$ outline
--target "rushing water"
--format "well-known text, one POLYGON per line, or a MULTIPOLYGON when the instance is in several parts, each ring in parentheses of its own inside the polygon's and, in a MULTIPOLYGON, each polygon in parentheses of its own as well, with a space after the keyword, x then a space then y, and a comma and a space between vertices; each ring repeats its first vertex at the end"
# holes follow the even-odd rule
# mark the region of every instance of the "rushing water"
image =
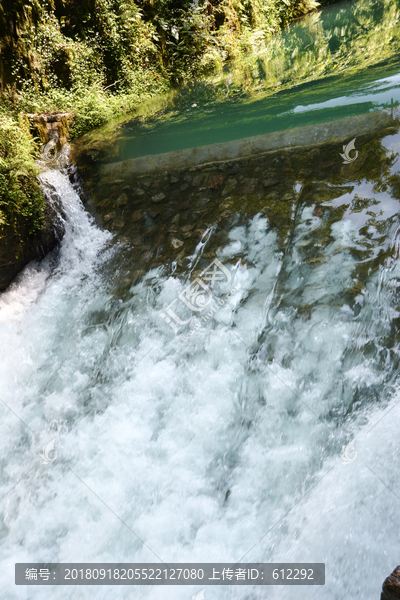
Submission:
MULTIPOLYGON (((1 528, 1 599, 106 599, 187 600, 202 587, 15 587, 14 562, 222 562, 325 562, 326 586, 299 588, 206 587, 206 600, 276 598, 345 599, 378 600, 383 579, 399 562, 398 524, 400 488, 398 475, 400 399, 399 381, 400 197, 398 153, 400 146, 399 133, 375 134, 376 142, 362 169, 296 182, 289 199, 280 204, 277 219, 286 219, 282 230, 268 211, 233 208, 231 217, 221 223, 217 215, 227 207, 198 211, 204 228, 183 259, 161 267, 136 268, 137 243, 99 227, 85 209, 63 168, 49 168, 40 176, 45 190, 62 198, 66 232, 60 248, 41 263, 30 265, 0 298, 1 528), (225 302, 206 322, 197 316, 175 334, 160 315, 188 287, 191 275, 217 257, 230 274, 213 289, 214 300, 225 302), (45 465, 38 454, 54 438, 57 458, 45 465), (352 440, 355 444, 346 464, 338 454, 352 440)), ((339 145, 332 160, 341 163, 339 145)), ((155 229, 149 216, 147 230, 155 229)))

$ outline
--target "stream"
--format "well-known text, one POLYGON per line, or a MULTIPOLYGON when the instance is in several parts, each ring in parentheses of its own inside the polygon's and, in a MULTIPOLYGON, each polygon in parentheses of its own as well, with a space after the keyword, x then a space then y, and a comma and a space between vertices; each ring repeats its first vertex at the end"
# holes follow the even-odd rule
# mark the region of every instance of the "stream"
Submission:
POLYGON ((399 562, 400 481, 396 470, 400 448, 400 161, 400 61, 400 1, 362 0, 334 5, 291 26, 263 52, 213 78, 144 106, 141 113, 95 132, 42 168, 40 180, 50 202, 61 200, 66 233, 61 244, 40 263, 30 263, 0 298, 1 582, 1 600, 89 599, 188 600, 204 586, 57 586, 51 587, 15 586, 13 569, 16 562, 321 562, 326 564, 326 585, 306 587, 207 586, 206 600, 310 599, 321 600, 379 600, 383 580, 399 562), (339 142, 332 138, 317 147, 276 148, 275 153, 134 176, 127 182, 104 173, 116 163, 264 135, 301 136, 305 126, 321 132, 327 123, 348 119, 348 135, 339 142), (340 155, 362 123, 349 164, 340 155), (297 59, 292 46, 313 39, 314 46, 297 59), (40 458, 45 446, 55 440, 50 462, 40 458))

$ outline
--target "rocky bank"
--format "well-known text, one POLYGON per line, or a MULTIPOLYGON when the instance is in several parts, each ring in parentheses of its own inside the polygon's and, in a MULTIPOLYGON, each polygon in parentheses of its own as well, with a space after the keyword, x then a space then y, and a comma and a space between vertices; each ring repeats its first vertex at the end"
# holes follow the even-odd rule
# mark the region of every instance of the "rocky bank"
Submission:
POLYGON ((53 249, 59 242, 62 238, 64 231, 61 206, 56 195, 48 191, 46 197, 46 201, 44 225, 40 231, 34 234, 30 234, 28 227, 21 227, 16 233, 11 227, 3 229, 3 233, 0 239, 0 291, 5 290, 15 277, 30 261, 43 259, 49 251, 53 249))
MULTIPOLYGON (((19 272, 32 260, 40 260, 59 243, 63 236, 64 231, 61 206, 58 198, 50 191, 46 191, 45 198, 45 208, 44 223, 41 230, 31 235, 28 226, 21 226, 15 231, 11 226, 3 228, 0 238, 0 291, 5 290, 19 272)), ((69 135, 69 128, 72 122, 72 115, 68 113, 56 114, 26 115, 32 134, 41 141, 41 157, 45 160, 50 160, 55 158, 57 154, 68 141, 69 135)))

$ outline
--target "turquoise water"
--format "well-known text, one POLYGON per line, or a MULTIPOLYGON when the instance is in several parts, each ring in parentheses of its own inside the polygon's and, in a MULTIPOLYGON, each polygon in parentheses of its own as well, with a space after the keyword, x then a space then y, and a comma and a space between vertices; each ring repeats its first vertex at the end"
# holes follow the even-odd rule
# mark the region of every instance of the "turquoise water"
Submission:
POLYGON ((151 114, 151 102, 148 106, 149 115, 137 117, 120 126, 117 143, 112 150, 116 161, 229 141, 306 125, 316 124, 396 106, 400 103, 400 33, 398 1, 346 3, 330 7, 297 23, 268 44, 257 56, 244 57, 228 66, 220 77, 202 82, 177 91, 165 101, 163 109, 151 114))
POLYGON ((393 64, 370 68, 368 74, 362 73, 344 78, 339 76, 326 80, 302 84, 293 89, 282 91, 266 98, 242 103, 238 101, 218 104, 215 108, 203 102, 195 92, 190 93, 188 102, 198 106, 187 108, 188 116, 177 119, 172 118, 157 124, 150 123, 145 126, 134 121, 123 127, 125 139, 120 145, 117 160, 122 160, 234 140, 302 126, 326 122, 398 105, 400 101, 400 58, 393 64))

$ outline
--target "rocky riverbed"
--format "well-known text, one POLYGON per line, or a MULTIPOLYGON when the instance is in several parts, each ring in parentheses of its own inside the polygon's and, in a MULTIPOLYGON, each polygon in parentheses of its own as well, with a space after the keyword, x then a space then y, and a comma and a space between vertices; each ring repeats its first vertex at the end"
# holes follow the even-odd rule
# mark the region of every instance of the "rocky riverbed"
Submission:
MULTIPOLYGON (((333 200, 352 190, 351 181, 380 179, 382 186, 392 186, 396 193, 400 194, 399 181, 387 179, 390 155, 379 143, 383 137, 398 130, 398 121, 386 113, 375 113, 362 120, 358 119, 355 125, 363 127, 357 141, 358 159, 350 164, 344 164, 339 154, 343 148, 334 140, 307 145, 310 131, 294 130, 292 140, 303 140, 306 144, 236 158, 174 168, 179 153, 149 157, 150 172, 142 174, 137 170, 144 159, 108 164, 101 163, 102 150, 84 149, 75 153, 78 167, 76 174, 83 187, 87 207, 101 225, 114 233, 126 249, 127 271, 121 275, 121 293, 146 271, 152 268, 186 270, 197 245, 203 242, 211 228, 216 231, 198 266, 199 272, 226 242, 227 233, 233 224, 243 225, 257 213, 264 215, 272 228, 278 231, 282 251, 288 242, 295 222, 298 205, 316 206, 312 215, 325 223, 320 229, 320 245, 316 245, 309 260, 318 263, 322 247, 328 242, 332 224, 342 218, 345 207, 335 208, 333 200)), ((354 120, 345 119, 336 129, 355 132, 354 120)), ((268 145, 270 136, 260 136, 263 144, 268 145)), ((314 137, 321 131, 321 126, 313 127, 314 137)), ((285 131, 284 143, 288 144, 288 136, 285 131)), ((360 207, 368 201, 359 199, 360 207)), ((198 151, 205 156, 204 148, 198 151)), ((238 250, 237 260, 242 258, 238 250)))

